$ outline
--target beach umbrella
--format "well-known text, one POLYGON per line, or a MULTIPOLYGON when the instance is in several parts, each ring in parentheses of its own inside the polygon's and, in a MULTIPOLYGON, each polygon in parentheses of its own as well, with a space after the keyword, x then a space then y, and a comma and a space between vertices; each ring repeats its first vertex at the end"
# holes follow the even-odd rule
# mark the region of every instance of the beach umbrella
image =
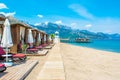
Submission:
POLYGON ((28 43, 33 43, 34 42, 32 33, 31 29, 29 29, 28 34, 28 43))
MULTIPOLYGON (((11 33, 10 24, 8 19, 6 19, 4 23, 4 29, 2 38, 1 42, 1 46, 6 48, 6 55, 8 54, 8 48, 12 46, 13 46, 12 38, 11 33)), ((7 63, 8 59, 8 56, 6 56, 6 61, 7 63)))

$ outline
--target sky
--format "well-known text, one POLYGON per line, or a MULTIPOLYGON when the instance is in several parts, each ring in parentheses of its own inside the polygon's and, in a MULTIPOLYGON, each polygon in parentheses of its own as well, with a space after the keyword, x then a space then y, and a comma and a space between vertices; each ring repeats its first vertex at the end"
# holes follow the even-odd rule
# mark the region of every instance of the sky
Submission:
POLYGON ((56 23, 60 25, 66 25, 74 29, 87 30, 94 32, 114 33, 120 33, 120 8, 120 0, 0 0, 0 13, 1 13, 7 16, 9 15, 13 16, 18 19, 26 22, 31 24, 38 25, 43 22, 47 23, 50 22, 56 23))

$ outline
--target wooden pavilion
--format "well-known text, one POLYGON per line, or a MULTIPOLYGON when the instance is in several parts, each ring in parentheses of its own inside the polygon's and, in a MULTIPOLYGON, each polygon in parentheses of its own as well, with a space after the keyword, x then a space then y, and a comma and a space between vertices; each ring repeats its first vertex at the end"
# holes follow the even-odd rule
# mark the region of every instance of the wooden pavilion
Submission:
MULTIPOLYGON (((3 30, 4 26, 3 25, 6 18, 8 18, 10 22, 11 30, 12 38, 13 42, 13 46, 11 48, 11 52, 15 52, 14 53, 18 51, 18 48, 17 47, 21 40, 23 44, 27 44, 28 36, 28 29, 32 29, 32 31, 33 37, 35 42, 34 43, 36 46, 39 42, 38 41, 38 35, 40 32, 41 39, 41 43, 44 44, 44 35, 45 35, 47 34, 43 31, 40 31, 36 29, 33 29, 30 25, 26 24, 21 21, 18 20, 11 16, 7 17, 3 16, 5 15, 0 14, 0 40, 1 42, 2 34, 3 34, 3 30)), ((46 39, 47 41, 47 36, 46 39)))

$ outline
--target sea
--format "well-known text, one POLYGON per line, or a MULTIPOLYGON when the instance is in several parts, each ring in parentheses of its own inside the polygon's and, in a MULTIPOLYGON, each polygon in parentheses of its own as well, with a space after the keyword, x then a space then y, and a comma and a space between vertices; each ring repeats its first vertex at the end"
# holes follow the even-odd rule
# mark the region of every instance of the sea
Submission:
POLYGON ((113 52, 120 53, 120 40, 94 40, 90 43, 81 43, 71 42, 67 42, 68 44, 72 44, 73 45, 86 47, 91 48, 102 50, 107 51, 113 52))

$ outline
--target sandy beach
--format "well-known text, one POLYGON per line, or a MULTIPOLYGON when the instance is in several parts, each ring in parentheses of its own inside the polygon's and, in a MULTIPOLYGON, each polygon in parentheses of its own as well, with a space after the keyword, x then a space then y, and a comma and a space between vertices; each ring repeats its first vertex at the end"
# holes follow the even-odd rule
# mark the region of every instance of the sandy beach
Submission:
MULTIPOLYGON (((120 54, 112 52, 103 51, 90 48, 75 46, 63 43, 60 43, 60 51, 62 58, 62 59, 64 66, 65 76, 66 80, 120 80, 120 54)), ((25 80, 40 80, 36 78, 40 76, 38 75, 41 71, 42 70, 44 65, 45 65, 46 60, 51 56, 51 54, 56 52, 56 49, 54 48, 51 49, 53 50, 50 50, 46 57, 34 57, 31 59, 39 60, 39 63, 32 71, 27 77, 25 80)))
POLYGON ((63 60, 64 62, 65 73, 66 75, 66 80, 120 80, 120 54, 111 52, 104 51, 92 49, 90 48, 80 47, 67 44, 63 43, 61 43, 60 46, 61 51, 63 60))

